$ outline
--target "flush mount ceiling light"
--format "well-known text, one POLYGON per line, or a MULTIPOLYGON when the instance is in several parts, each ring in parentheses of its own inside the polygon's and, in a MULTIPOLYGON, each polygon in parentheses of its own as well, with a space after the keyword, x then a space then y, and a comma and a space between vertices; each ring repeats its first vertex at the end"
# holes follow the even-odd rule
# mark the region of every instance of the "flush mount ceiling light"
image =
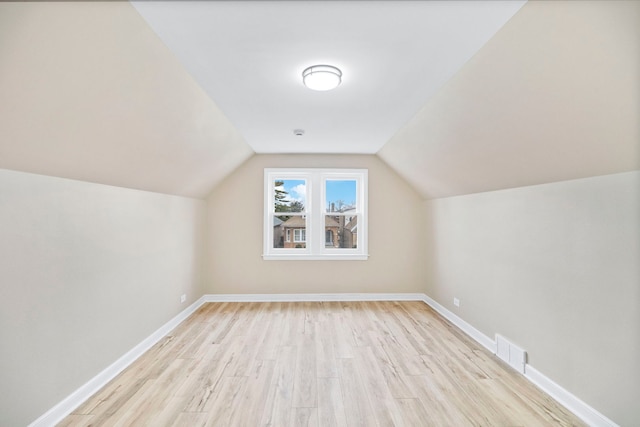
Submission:
POLYGON ((310 89, 318 91, 327 91, 336 88, 341 82, 342 72, 338 68, 328 65, 316 65, 306 68, 302 73, 304 85, 310 89))

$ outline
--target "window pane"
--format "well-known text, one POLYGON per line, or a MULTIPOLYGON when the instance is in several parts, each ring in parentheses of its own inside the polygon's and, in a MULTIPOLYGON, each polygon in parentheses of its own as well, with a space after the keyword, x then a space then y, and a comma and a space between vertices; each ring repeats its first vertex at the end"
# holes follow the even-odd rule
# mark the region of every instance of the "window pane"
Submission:
MULTIPOLYGON (((303 215, 294 215, 292 216, 278 216, 277 218, 284 221, 280 225, 280 232, 282 236, 282 246, 278 246, 289 249, 292 248, 306 248, 306 239, 307 217, 303 215)), ((274 239, 275 241, 276 230, 274 227, 274 239)))
POLYGON ((327 180, 325 189, 326 199, 326 212, 340 212, 355 211, 357 198, 356 195, 356 180, 327 180))
POLYGON ((273 183, 274 187, 274 212, 304 212, 306 203, 306 181, 299 179, 275 179, 273 183))
POLYGON ((325 215, 325 248, 357 248, 357 223, 358 225, 357 215, 325 215))

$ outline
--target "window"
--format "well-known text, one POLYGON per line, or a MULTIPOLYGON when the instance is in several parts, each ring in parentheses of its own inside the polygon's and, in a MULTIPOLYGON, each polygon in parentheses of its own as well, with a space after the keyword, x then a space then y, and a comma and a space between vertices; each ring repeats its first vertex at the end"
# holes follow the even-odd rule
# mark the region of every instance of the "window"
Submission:
POLYGON ((334 245, 333 231, 331 230, 326 230, 325 237, 325 246, 326 246, 330 247, 334 245))
POLYGON ((280 259, 312 259, 316 260, 337 259, 366 260, 368 256, 367 249, 367 191, 368 171, 363 169, 265 169, 265 203, 264 248, 263 258, 267 260, 280 259))
POLYGON ((306 236, 305 229, 294 229, 294 242, 305 242, 306 240, 306 236))

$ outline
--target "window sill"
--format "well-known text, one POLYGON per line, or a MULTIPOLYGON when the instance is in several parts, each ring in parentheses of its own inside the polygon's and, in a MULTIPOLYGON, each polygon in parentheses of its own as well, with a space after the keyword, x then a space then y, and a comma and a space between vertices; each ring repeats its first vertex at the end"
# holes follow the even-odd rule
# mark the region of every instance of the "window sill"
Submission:
POLYGON ((262 256, 263 260, 272 261, 274 260, 289 261, 293 260, 302 261, 364 261, 368 260, 369 254, 351 254, 329 255, 314 255, 304 254, 298 255, 292 254, 272 255, 274 254, 267 255, 263 254, 262 256))

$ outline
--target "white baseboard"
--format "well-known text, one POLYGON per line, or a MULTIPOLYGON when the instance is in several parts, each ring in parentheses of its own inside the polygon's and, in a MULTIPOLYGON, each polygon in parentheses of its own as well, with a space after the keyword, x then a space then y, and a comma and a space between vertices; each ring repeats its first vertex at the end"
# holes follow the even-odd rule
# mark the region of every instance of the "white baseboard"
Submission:
MULTIPOLYGON (((304 302, 337 301, 421 301, 425 303, 492 353, 496 354, 496 342, 425 294, 419 293, 338 293, 336 294, 208 294, 203 296, 164 325, 96 376, 29 425, 29 427, 49 427, 54 426, 126 368, 206 302, 304 302)), ((618 427, 615 423, 582 401, 528 364, 525 367, 525 377, 592 427, 618 427)))
MULTIPOLYGON (((537 370, 529 364, 525 364, 524 371, 524 376, 530 381, 590 426, 593 427, 620 427, 609 419, 568 391, 557 384, 537 370)), ((485 348, 495 354, 497 350, 496 342, 473 327, 462 319, 428 296, 424 295, 423 301, 485 348)))
POLYGON ((619 427, 618 425, 562 387, 527 363, 525 370, 525 377, 581 419, 590 426, 595 427, 619 427))
POLYGON ((425 295, 420 293, 335 293, 333 294, 209 294, 204 296, 206 302, 308 302, 365 301, 423 301, 425 295))
POLYGON ((49 427, 54 426, 58 423, 104 386, 170 332, 194 312, 199 307, 206 301, 203 296, 129 351, 93 378, 29 425, 29 427, 49 427))
POLYGON ((472 338, 492 353, 496 354, 496 342, 490 338, 453 313, 449 310, 431 298, 424 294, 423 295, 423 301, 441 315, 463 331, 472 338))

